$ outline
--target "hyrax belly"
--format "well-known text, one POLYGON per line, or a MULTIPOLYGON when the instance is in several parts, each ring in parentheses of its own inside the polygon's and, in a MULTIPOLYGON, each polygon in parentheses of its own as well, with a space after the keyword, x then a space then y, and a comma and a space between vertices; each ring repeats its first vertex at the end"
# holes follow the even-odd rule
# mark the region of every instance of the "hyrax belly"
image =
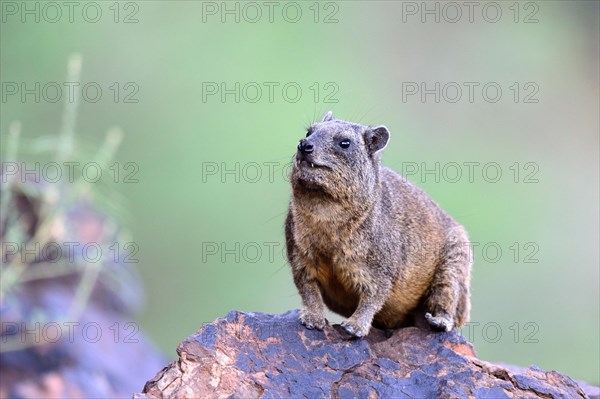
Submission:
POLYGON ((419 284, 410 286, 403 281, 399 280, 392 288, 386 301, 381 309, 375 315, 372 323, 375 327, 383 329, 397 328, 404 326, 414 324, 413 315, 418 307, 427 288, 419 284))
POLYGON ((344 268, 334 264, 330 259, 318 259, 314 264, 311 271, 320 289, 325 305, 334 312, 344 316, 349 317, 356 309, 358 305, 359 297, 354 285, 352 281, 347 277, 347 273, 343 273, 344 268))
POLYGON ((373 321, 373 325, 379 328, 396 328, 414 324, 414 318, 416 310, 420 307, 430 288, 435 270, 435 259, 427 257, 416 261, 410 257, 411 261, 398 267, 398 272, 391 289, 382 308, 375 315, 373 321))
MULTIPOLYGON (((325 304, 330 310, 345 317, 350 317, 356 310, 359 304, 361 288, 374 286, 373 276, 368 275, 368 270, 365 265, 336 264, 328 259, 320 259, 314 263, 311 273, 317 282, 325 304)), ((389 294, 383 306, 375 315, 372 324, 379 328, 396 328, 411 322, 410 314, 419 306, 419 300, 426 289, 422 281, 415 281, 399 278, 389 294)))

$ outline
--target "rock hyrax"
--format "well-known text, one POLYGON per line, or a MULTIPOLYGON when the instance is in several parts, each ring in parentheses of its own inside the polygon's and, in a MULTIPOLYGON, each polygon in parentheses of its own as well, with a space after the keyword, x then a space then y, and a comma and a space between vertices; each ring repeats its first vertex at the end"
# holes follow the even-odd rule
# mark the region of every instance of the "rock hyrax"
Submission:
POLYGON ((324 304, 333 311, 348 318, 342 325, 349 333, 359 337, 368 334, 371 325, 385 329, 427 322, 432 329, 446 331, 462 326, 469 319, 470 307, 469 287, 471 264, 471 250, 465 229, 446 213, 420 189, 390 169, 380 166, 380 155, 391 135, 385 126, 365 126, 337 119, 329 111, 322 121, 309 126, 306 138, 300 140, 291 173, 292 195, 285 226, 288 259, 292 267, 293 277, 302 299, 301 321, 306 327, 321 329, 325 326, 324 304))

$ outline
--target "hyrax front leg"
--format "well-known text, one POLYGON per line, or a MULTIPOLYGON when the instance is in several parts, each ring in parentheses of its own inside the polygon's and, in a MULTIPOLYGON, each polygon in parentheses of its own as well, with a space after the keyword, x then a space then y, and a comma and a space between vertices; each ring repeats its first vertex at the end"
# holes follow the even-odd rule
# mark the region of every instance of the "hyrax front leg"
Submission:
POLYGON ((391 284, 385 284, 383 287, 379 286, 371 286, 365 289, 361 292, 358 306, 350 318, 340 324, 349 333, 357 337, 364 337, 369 333, 372 321, 375 315, 384 305, 389 295, 391 288, 391 284))
POLYGON ((325 327, 326 323, 323 298, 318 286, 316 282, 307 275, 304 269, 294 269, 294 281, 299 291, 303 303, 303 307, 300 314, 300 320, 303 325, 310 329, 315 328, 321 330, 325 327))
POLYGON ((469 243, 462 228, 449 233, 440 263, 435 273, 426 303, 427 311, 424 316, 432 329, 440 331, 450 331, 455 327, 460 327, 468 320, 470 310, 469 285, 472 255, 469 243))
POLYGON ((300 322, 310 329, 314 328, 321 330, 325 327, 326 323, 324 312, 324 305, 320 290, 315 282, 307 282, 300 291, 303 303, 303 308, 300 315, 300 322))

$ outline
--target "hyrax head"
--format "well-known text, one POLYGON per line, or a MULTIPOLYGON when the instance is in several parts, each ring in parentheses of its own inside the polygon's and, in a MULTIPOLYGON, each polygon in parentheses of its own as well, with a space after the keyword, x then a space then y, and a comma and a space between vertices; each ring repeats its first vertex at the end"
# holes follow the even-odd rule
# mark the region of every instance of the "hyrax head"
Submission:
POLYGON ((334 118, 330 110, 325 116, 321 122, 314 123, 308 128, 306 138, 299 141, 292 171, 292 186, 296 195, 300 192, 324 193, 334 198, 351 195, 358 190, 362 192, 371 192, 377 183, 380 164, 380 152, 387 144, 390 134, 386 127, 382 126, 373 127, 357 124, 334 118))

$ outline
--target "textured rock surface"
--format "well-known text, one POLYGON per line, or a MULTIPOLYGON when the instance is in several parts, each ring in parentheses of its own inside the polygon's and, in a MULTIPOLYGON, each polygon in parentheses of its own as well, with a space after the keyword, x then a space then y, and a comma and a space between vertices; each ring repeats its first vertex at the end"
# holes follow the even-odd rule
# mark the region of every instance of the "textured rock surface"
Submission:
POLYGON ((142 393, 135 395, 136 398, 170 398, 225 397, 246 398, 254 397, 271 398, 292 397, 373 398, 380 397, 403 398, 523 398, 558 398, 571 399, 588 397, 570 377, 554 371, 544 371, 535 367, 516 373, 504 367, 476 359, 472 346, 458 333, 435 333, 412 327, 394 331, 390 334, 374 329, 366 339, 359 340, 348 337, 339 326, 327 326, 324 331, 308 330, 299 324, 297 310, 280 315, 232 312, 225 317, 205 326, 178 346, 179 360, 172 362, 146 384, 142 393))

